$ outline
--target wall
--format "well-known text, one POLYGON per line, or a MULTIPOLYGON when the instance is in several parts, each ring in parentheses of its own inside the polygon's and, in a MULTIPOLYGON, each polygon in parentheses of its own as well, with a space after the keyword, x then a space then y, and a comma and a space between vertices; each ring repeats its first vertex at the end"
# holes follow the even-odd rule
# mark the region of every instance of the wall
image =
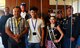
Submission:
POLYGON ((73 14, 78 13, 80 13, 80 0, 77 2, 78 1, 73 2, 73 7, 74 11, 73 9, 73 14))
MULTIPOLYGON (((39 12, 41 12, 41 0, 17 0, 17 3, 16 3, 16 0, 5 0, 6 5, 5 6, 11 7, 10 8, 12 11, 13 7, 15 7, 16 5, 20 5, 22 2, 25 2, 27 5, 26 5, 27 7, 26 8, 28 10, 29 9, 29 5, 30 5, 31 8, 32 6, 37 6, 39 8, 39 12), (29 1, 31 1, 29 2, 29 1), (30 4, 29 4, 30 3, 30 4)), ((48 13, 48 8, 49 8, 49 0, 47 0, 45 1, 45 0, 42 0, 42 12, 47 14, 48 13)))

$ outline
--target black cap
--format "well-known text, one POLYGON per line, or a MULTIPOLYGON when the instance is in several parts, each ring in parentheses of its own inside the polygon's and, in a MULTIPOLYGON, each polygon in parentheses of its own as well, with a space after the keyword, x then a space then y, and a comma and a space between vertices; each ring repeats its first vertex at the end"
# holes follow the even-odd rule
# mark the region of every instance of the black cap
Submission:
POLYGON ((26 3, 21 3, 20 7, 21 6, 26 6, 26 3))

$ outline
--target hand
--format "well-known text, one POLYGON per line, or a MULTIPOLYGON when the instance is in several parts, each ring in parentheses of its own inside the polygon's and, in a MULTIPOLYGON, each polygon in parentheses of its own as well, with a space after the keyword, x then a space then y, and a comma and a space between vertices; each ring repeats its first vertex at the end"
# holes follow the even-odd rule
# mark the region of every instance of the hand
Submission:
POLYGON ((19 42, 18 38, 14 37, 13 38, 18 44, 19 42))
POLYGON ((20 35, 18 34, 17 34, 14 36, 18 39, 20 39, 20 35))
POLYGON ((14 35, 14 39, 18 44, 20 41, 20 35, 16 34, 14 35))
POLYGON ((72 42, 76 40, 74 39, 76 38, 72 37, 70 39, 72 42))
POLYGON ((60 41, 58 40, 54 40, 54 43, 58 43, 60 41))
POLYGON ((43 45, 43 41, 42 40, 40 44, 42 48, 43 45))

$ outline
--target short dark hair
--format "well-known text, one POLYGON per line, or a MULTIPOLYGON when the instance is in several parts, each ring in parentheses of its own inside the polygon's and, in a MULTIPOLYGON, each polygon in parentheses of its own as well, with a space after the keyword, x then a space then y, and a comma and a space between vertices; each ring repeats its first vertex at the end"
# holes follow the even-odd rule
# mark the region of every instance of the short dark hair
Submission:
POLYGON ((20 6, 16 6, 12 9, 17 8, 21 11, 21 10, 20 6))
POLYGON ((69 8, 73 10, 73 7, 71 6, 67 6, 66 9, 70 9, 69 8))
POLYGON ((37 12, 38 10, 38 8, 34 6, 30 8, 30 12, 32 10, 37 12))

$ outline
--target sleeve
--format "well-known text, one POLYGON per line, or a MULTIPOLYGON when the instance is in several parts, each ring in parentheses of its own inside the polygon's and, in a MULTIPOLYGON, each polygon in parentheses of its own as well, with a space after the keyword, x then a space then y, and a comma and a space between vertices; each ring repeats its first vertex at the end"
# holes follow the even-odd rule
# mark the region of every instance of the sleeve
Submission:
POLYGON ((29 25, 28 20, 25 20, 25 27, 29 27, 29 25))
POLYGON ((80 29, 79 30, 80 24, 80 18, 76 18, 76 20, 75 20, 73 28, 72 27, 73 32, 72 33, 72 37, 76 38, 77 39, 79 35, 80 29))
POLYGON ((10 27, 10 20, 11 22, 10 17, 6 22, 5 27, 10 27))
POLYGON ((41 28, 45 27, 43 20, 41 20, 41 28))

